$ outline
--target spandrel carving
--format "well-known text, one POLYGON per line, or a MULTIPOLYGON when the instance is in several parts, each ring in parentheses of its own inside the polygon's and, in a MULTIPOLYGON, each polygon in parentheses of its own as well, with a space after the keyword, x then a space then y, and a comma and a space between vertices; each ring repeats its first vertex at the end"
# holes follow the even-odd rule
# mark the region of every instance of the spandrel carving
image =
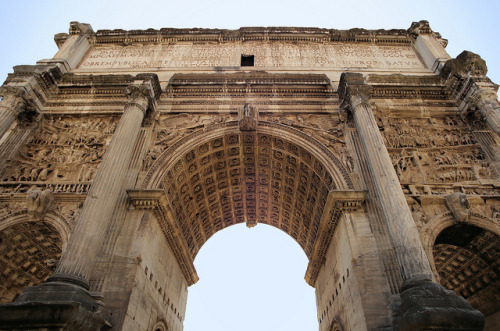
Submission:
POLYGON ((26 192, 33 183, 44 186, 51 185, 54 192, 67 192, 82 193, 87 191, 113 132, 116 120, 112 117, 104 118, 57 118, 53 117, 44 122, 39 130, 8 164, 1 178, 4 183, 2 190, 6 192, 26 192), (13 182, 21 182, 21 187, 16 188, 6 185, 13 182))
MULTIPOLYGON (((476 144, 464 123, 458 118, 446 117, 442 119, 384 119, 383 132, 384 138, 388 146, 394 167, 402 185, 407 187, 410 194, 443 194, 450 193, 445 186, 469 185, 475 185, 496 179, 495 171, 492 166, 485 158, 480 146, 476 144), (424 185, 417 187, 411 185, 424 185)), ((484 193, 484 189, 479 190, 484 193)))
POLYGON ((151 166, 165 150, 187 135, 198 130, 202 130, 210 126, 219 125, 224 123, 232 119, 231 115, 195 115, 184 113, 183 114, 162 116, 158 119, 154 129, 155 137, 154 144, 147 153, 143 165, 144 170, 149 169, 151 166))

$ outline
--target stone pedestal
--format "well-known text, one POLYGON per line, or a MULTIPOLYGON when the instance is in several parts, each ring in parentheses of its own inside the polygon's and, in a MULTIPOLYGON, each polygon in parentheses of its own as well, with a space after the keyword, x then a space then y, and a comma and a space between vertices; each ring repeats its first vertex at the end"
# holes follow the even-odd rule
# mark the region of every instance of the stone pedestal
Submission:
POLYGON ((429 22, 424 20, 417 22, 413 22, 408 31, 415 39, 414 47, 427 67, 434 72, 439 73, 446 61, 450 59, 450 57, 446 51, 445 48, 447 44, 447 40, 442 38, 439 33, 432 31, 429 25, 429 22))
POLYGON ((458 296, 452 291, 444 289, 442 286, 424 278, 415 278, 405 282, 401 288, 401 304, 396 318, 395 329, 403 331, 446 330, 483 330, 484 324, 484 316, 478 311, 473 309, 466 300, 458 296))

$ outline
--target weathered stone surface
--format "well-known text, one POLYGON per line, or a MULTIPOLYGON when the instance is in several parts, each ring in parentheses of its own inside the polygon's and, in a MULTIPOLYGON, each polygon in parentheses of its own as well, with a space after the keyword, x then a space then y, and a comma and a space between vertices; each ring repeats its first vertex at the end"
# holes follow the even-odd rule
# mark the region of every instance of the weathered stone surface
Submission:
POLYGON ((2 267, 0 292, 0 329, 153 330, 183 330, 188 288, 199 279, 193 262, 204 243, 216 232, 241 222, 250 227, 263 223, 279 228, 297 241, 310 261, 304 279, 316 289, 319 330, 481 330, 494 330, 500 309, 497 298, 500 288, 500 197, 499 110, 495 84, 486 77, 486 65, 476 54, 464 53, 452 60, 445 51, 446 41, 424 21, 413 23, 409 30, 390 30, 287 28, 105 30, 94 32, 89 25, 72 21, 69 33, 55 35, 59 50, 54 58, 16 67, 0 90, 0 250, 2 267))
POLYGON ((440 330, 483 330, 484 324, 484 316, 478 311, 473 309, 467 301, 461 297, 458 297, 453 291, 444 289, 443 287, 427 279, 415 279, 404 283, 401 289, 401 305, 396 320, 396 329, 401 331, 440 330))

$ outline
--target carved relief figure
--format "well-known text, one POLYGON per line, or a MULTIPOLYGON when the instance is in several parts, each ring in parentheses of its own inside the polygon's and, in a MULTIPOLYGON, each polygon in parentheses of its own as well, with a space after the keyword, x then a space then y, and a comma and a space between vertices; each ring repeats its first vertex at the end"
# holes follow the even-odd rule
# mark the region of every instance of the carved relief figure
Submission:
POLYGON ((54 201, 53 194, 49 189, 43 190, 39 189, 37 186, 33 186, 28 190, 26 198, 26 205, 30 219, 37 221, 42 220, 46 212, 52 208, 54 201))
POLYGON ((7 161, 7 166, 0 178, 4 182, 12 182, 16 181, 29 182, 22 188, 26 190, 35 182, 40 184, 44 182, 48 183, 63 182, 88 182, 92 180, 96 169, 105 151, 105 147, 109 141, 113 132, 116 119, 112 117, 102 118, 58 118, 52 117, 43 123, 40 129, 20 151, 14 159, 7 161))

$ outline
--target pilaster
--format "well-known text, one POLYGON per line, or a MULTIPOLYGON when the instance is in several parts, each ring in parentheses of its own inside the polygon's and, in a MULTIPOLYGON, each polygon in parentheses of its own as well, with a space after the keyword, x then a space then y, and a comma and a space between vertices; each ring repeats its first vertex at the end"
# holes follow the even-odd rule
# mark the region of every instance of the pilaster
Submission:
POLYGON ((418 231, 414 222, 399 181, 371 108, 370 101, 371 87, 365 84, 362 74, 344 73, 341 77, 339 88, 339 95, 344 107, 352 113, 355 125, 361 139, 363 151, 366 157, 368 168, 373 184, 373 189, 384 220, 386 224, 399 269, 403 284, 400 290, 402 303, 395 320, 395 326, 397 330, 423 330, 433 328, 440 330, 456 329, 481 330, 484 323, 484 318, 481 313, 475 310, 462 298, 432 282, 432 270, 421 243, 418 231))

